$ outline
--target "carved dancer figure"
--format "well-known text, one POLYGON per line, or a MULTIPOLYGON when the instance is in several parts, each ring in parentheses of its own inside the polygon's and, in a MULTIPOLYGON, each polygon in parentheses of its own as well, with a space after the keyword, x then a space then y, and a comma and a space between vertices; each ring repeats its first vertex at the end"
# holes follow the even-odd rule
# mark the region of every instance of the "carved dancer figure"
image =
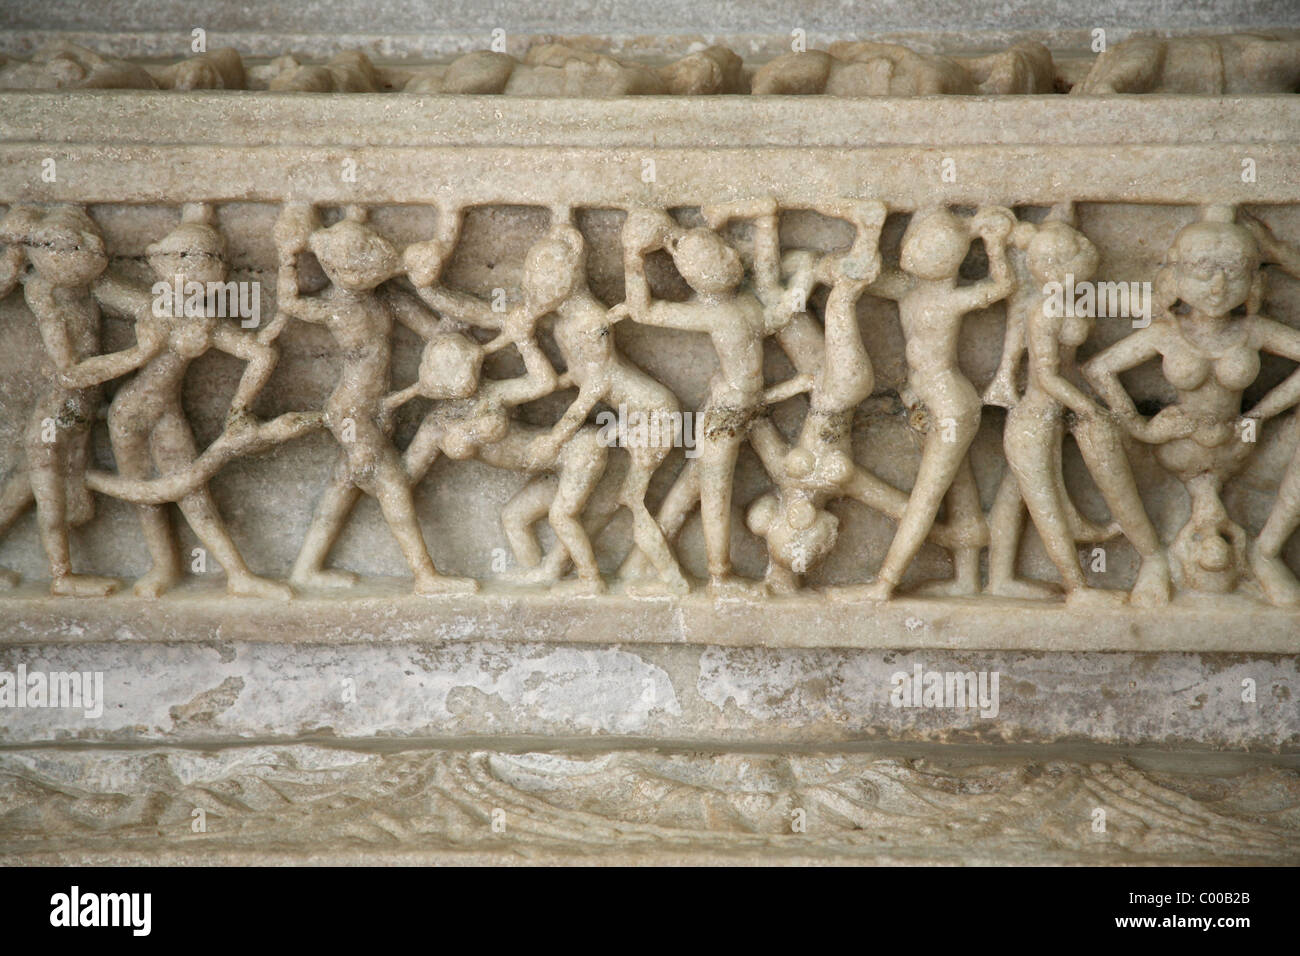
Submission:
POLYGON ((852 96, 899 96, 949 94, 1026 94, 1054 92, 1054 64, 1047 48, 1037 43, 1020 43, 1005 51, 980 58, 962 58, 919 53, 901 45, 872 42, 843 42, 832 44, 827 52, 814 51, 786 54, 762 66, 754 75, 752 92, 758 95, 775 94, 852 96))
POLYGON ((1022 222, 1013 232, 1013 242, 1022 247, 1030 294, 1022 288, 1016 298, 1025 312, 1028 361, 1028 387, 1008 415, 1004 431, 1004 448, 1008 466, 990 515, 989 592, 1007 597, 1038 598, 1052 593, 1043 586, 1016 579, 1015 570, 1026 507, 1050 557, 1060 573, 1068 603, 1114 603, 1117 594, 1088 587, 1075 551, 1077 542, 1106 540, 1122 527, 1143 558, 1132 600, 1138 604, 1161 604, 1169 598, 1169 568, 1159 538, 1144 509, 1117 428, 1089 396, 1075 363, 1075 351, 1092 333, 1092 318, 1057 313, 1046 290, 1050 284, 1091 280, 1100 256, 1090 241, 1070 223, 1051 217, 1038 227, 1022 222), (1099 528, 1078 514, 1064 485, 1061 462, 1067 408, 1074 416, 1070 424, 1089 469, 1117 519, 1113 527, 1099 528))
MULTIPOLYGON (((476 591, 476 581, 440 575, 429 554, 415 513, 409 478, 390 439, 393 423, 382 402, 390 387, 393 311, 374 290, 382 283, 400 273, 400 258, 390 243, 363 223, 363 211, 350 207, 344 219, 323 229, 310 206, 286 205, 274 228, 280 257, 277 305, 284 314, 327 327, 344 355, 339 382, 325 404, 325 423, 340 445, 340 455, 333 476, 317 508, 291 572, 291 583, 314 587, 345 587, 357 583, 353 574, 323 567, 346 517, 362 492, 374 497, 411 570, 416 594, 476 591), (302 296, 298 286, 297 255, 310 249, 331 285, 319 296, 302 296)), ((426 340, 437 330, 432 320, 421 323, 404 314, 397 318, 426 340)))
MULTIPOLYGON (((248 408, 274 369, 278 353, 269 343, 220 319, 208 300, 200 315, 190 314, 183 304, 174 302, 169 315, 155 315, 153 293, 107 276, 95 283, 94 295, 104 309, 135 319, 137 345, 119 352, 88 358, 59 374, 67 388, 90 387, 136 371, 136 375, 117 391, 108 413, 109 434, 120 475, 130 479, 147 479, 154 464, 163 476, 188 468, 199 455, 182 404, 182 385, 190 362, 214 347, 247 362, 228 415, 230 421, 252 420, 248 408)), ((224 240, 212 226, 209 206, 185 206, 180 226, 146 250, 150 265, 159 280, 168 285, 223 283, 227 274, 224 240)), ((288 586, 252 574, 226 529, 210 492, 204 485, 179 500, 178 506, 197 536, 226 571, 229 593, 272 598, 290 598, 288 586)), ((134 585, 136 595, 155 598, 175 584, 181 574, 181 564, 166 505, 141 505, 138 510, 152 562, 151 570, 134 585)))
MULTIPOLYGON (((509 410, 554 392, 558 376, 533 337, 532 319, 523 308, 515 308, 505 320, 501 336, 485 348, 459 332, 437 334, 426 347, 416 383, 386 399, 386 408, 394 409, 420 394, 439 402, 425 418, 405 454, 405 466, 412 479, 418 482, 442 453, 455 460, 475 459, 498 468, 536 475, 502 509, 502 522, 516 559, 527 568, 538 564, 542 551, 531 528, 545 515, 576 567, 577 579, 554 584, 566 593, 595 594, 605 591, 592 546, 581 521, 582 510, 604 472, 607 451, 594 428, 579 428, 566 443, 543 456, 536 454, 540 444, 548 442, 551 430, 511 420, 509 410), (483 380, 480 374, 482 361, 491 349, 513 343, 518 349, 526 368, 525 376, 502 380, 483 380)), ((548 246, 553 240, 542 240, 529 251, 532 268, 553 265, 553 257, 567 255, 564 250, 548 246)))
POLYGON ((1071 90, 1072 94, 1162 93, 1206 94, 1277 93, 1300 93, 1300 39, 1293 35, 1246 34, 1168 38, 1141 37, 1125 40, 1099 55, 1085 79, 1071 90))
MULTIPOLYGON (((677 531, 663 515, 679 511, 684 515, 698 496, 707 552, 711 589, 716 595, 751 592, 752 586, 732 575, 730 549, 732 486, 736 456, 765 400, 762 357, 764 339, 782 330, 792 319, 793 309, 769 310, 756 292, 758 286, 772 284, 771 275, 779 275, 779 260, 764 263, 753 287, 743 287, 744 269, 739 255, 711 228, 682 229, 664 211, 632 210, 624 226, 625 302, 610 311, 610 318, 629 316, 640 323, 709 334, 719 362, 706 404, 699 414, 698 459, 681 474, 661 508, 660 523, 670 540, 677 531), (684 303, 652 300, 644 269, 644 255, 658 248, 666 249, 694 295, 684 303)), ((768 200, 772 217, 776 204, 768 200)))
MULTIPOLYGON (((617 351, 612 323, 604 306, 592 294, 587 283, 585 239, 571 224, 559 222, 552 228, 546 248, 554 254, 546 265, 534 254, 535 266, 524 271, 525 308, 533 323, 545 315, 553 316, 553 336, 567 367, 564 377, 565 387, 578 387, 578 395, 551 431, 534 442, 529 455, 539 463, 557 461, 561 451, 579 431, 600 401, 618 410, 625 421, 638 423, 624 446, 631 463, 611 507, 589 522, 603 527, 621 505, 632 514, 634 546, 651 561, 659 577, 659 588, 640 582, 629 585, 629 592, 688 592, 689 586, 660 527, 644 501, 652 477, 682 435, 682 420, 679 403, 670 389, 655 380, 617 351)), ((569 554, 562 541, 544 560, 519 578, 531 582, 558 580, 569 554)))
MULTIPOLYGON (((1160 318, 1111 346, 1084 365, 1085 376, 1133 436, 1155 446, 1156 459, 1182 482, 1191 497, 1191 515, 1172 543, 1183 587, 1220 593, 1233 590, 1245 569, 1246 533, 1228 515, 1220 497, 1224 483, 1244 466, 1255 446, 1243 433, 1242 393, 1258 376, 1261 350, 1300 361, 1300 333, 1258 313, 1264 283, 1258 244, 1248 229, 1232 222, 1232 209, 1208 209, 1205 220, 1182 228, 1174 239, 1156 281, 1160 318), (1176 390, 1179 399, 1149 420, 1141 416, 1119 380, 1120 373, 1159 357, 1165 378, 1176 390), (1233 313, 1244 304, 1245 315, 1233 313)), ((1251 416, 1266 417, 1281 410, 1276 405, 1294 401, 1296 383, 1287 381, 1264 397, 1251 416)))
POLYGON ((973 594, 979 592, 979 550, 987 540, 979 494, 966 453, 979 427, 982 402, 959 368, 957 346, 962 319, 967 312, 986 307, 1009 294, 1014 284, 1004 246, 1015 220, 1009 210, 997 207, 982 209, 966 223, 942 207, 917 211, 903 236, 899 271, 886 267, 866 291, 897 300, 905 340, 909 379, 903 395, 904 403, 922 414, 925 436, 921 462, 903 517, 873 584, 839 590, 841 596, 888 600, 931 529, 946 495, 949 507, 948 523, 968 543, 954 552, 955 580, 929 589, 944 594, 973 594), (959 269, 976 234, 984 239, 989 255, 990 278, 969 286, 956 286, 959 269))
MULTIPOLYGON (((789 275, 786 289, 795 301, 807 302, 815 285, 829 285, 824 332, 806 312, 799 312, 777 338, 798 371, 794 378, 766 390, 768 403, 782 401, 795 389, 809 392, 809 407, 792 449, 769 418, 761 418, 751 429, 750 440, 777 488, 754 501, 747 513, 748 528, 767 541, 770 556, 765 582, 773 594, 797 591, 802 576, 822 561, 834 546, 839 520, 825 508, 833 498, 850 497, 897 520, 903 515, 908 496, 854 462, 851 437, 854 410, 874 389, 873 369, 859 332, 856 305, 863 291, 878 274, 881 264, 877 243, 888 211, 882 202, 841 202, 815 208, 824 215, 848 219, 857 228, 854 240, 847 253, 816 256, 801 250, 787 254, 782 265, 789 275)), ((938 526, 931 535, 944 546, 955 547, 960 539, 938 526)))
MULTIPOLYGON (((4 533, 35 502, 40 538, 50 567, 50 590, 53 595, 102 596, 114 591, 119 583, 111 578, 72 573, 68 530, 93 518, 95 501, 82 480, 89 451, 90 431, 102 401, 98 386, 68 387, 57 375, 100 350, 100 312, 90 293, 90 286, 108 265, 104 245, 95 225, 82 208, 62 205, 44 213, 25 207, 13 207, 0 223, 0 241, 5 245, 0 261, 0 298, 22 283, 26 302, 34 316, 52 368, 48 383, 34 405, 23 443, 25 462, 0 491, 0 534, 4 533)), ((13 586, 18 579, 9 571, 0 571, 0 585, 13 586)))
MULTIPOLYGON (((1248 549, 1250 564, 1266 598, 1275 605, 1288 606, 1300 604, 1300 584, 1281 558, 1281 552, 1300 522, 1300 445, 1281 478, 1274 504, 1264 526, 1248 549)), ((1276 264, 1291 276, 1300 278, 1300 247, 1278 240, 1263 222, 1239 210, 1238 219, 1254 235, 1264 262, 1276 264)), ((1293 373, 1246 414, 1262 422, 1300 403, 1300 374, 1293 373)))

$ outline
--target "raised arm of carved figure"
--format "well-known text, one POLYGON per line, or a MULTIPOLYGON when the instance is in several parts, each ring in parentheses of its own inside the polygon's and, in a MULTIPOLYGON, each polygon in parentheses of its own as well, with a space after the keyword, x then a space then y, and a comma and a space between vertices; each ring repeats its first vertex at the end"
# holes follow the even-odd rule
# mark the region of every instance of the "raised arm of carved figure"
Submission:
POLYGON ((102 309, 113 314, 131 319, 151 313, 152 297, 141 287, 123 280, 106 272, 93 283, 91 290, 93 296, 102 309))
POLYGON ((404 290, 393 288, 385 288, 379 294, 398 322, 407 327, 425 342, 440 331, 438 320, 419 302, 404 290))
POLYGON ((772 196, 720 204, 702 206, 700 212, 711 228, 718 231, 733 219, 744 218, 754 220, 754 241, 753 274, 755 286, 764 302, 781 295, 781 258, 779 234, 779 206, 772 196))
POLYGON ((983 238, 988 256, 989 277, 981 282, 954 290, 955 307, 964 312, 985 308, 1004 298, 1014 289, 1015 279, 1007 256, 1006 241, 1015 224, 1015 217, 1010 210, 999 207, 988 207, 978 211, 969 224, 972 234, 983 238))
POLYGON ((1293 277, 1300 278, 1300 247, 1279 239, 1265 223, 1243 210, 1237 209, 1237 219, 1248 228, 1257 241, 1261 253, 1262 261, 1278 265, 1284 271, 1293 277))
POLYGON ((651 294, 645 274, 644 257, 648 252, 661 248, 667 248, 683 231, 663 210, 640 208, 629 210, 622 232, 625 275, 625 293, 624 304, 632 318, 637 321, 647 321, 646 315, 651 305, 651 294))
POLYGON ((60 320, 61 310, 52 285, 44 282, 35 282, 28 284, 24 295, 37 320, 38 330, 47 355, 53 360, 56 369, 66 372, 78 363, 77 355, 72 343, 66 323, 60 320))
POLYGON ((484 383, 481 388, 492 388, 495 396, 504 404, 510 406, 525 404, 551 394, 556 388, 557 376, 553 365, 541 350, 529 329, 520 329, 513 339, 525 366, 525 375, 513 378, 484 383))
POLYGON ((41 219, 39 211, 29 206, 14 205, 0 221, 0 244, 4 245, 0 253, 0 299, 7 297, 22 281, 24 268, 28 262, 24 245, 41 219))
POLYGON ((310 237, 321 225, 315 207, 300 203, 286 203, 278 217, 273 230, 279 261, 277 280, 276 306, 279 312, 313 324, 327 324, 335 311, 324 303, 300 293, 297 256, 306 251, 310 237))

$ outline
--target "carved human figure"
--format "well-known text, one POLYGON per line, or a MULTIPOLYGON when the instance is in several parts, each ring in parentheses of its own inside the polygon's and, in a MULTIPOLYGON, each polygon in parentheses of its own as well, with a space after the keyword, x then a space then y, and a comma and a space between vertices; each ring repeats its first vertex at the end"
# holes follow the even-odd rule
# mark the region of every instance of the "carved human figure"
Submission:
POLYGON ((1118 430, 1090 396, 1075 363, 1075 353, 1092 331, 1092 318, 1057 309, 1048 290, 1053 284, 1090 281, 1100 261, 1094 245, 1068 221, 1051 217, 1039 226, 1021 222, 1012 237, 1021 249, 1032 292, 1016 296, 1025 311, 1028 370, 1026 390, 1011 408, 1004 429, 1004 448, 1008 466, 990 515, 989 593, 1029 599, 1049 595, 1048 588, 1015 578, 1015 569, 1026 507, 1048 554, 1060 573, 1068 603, 1115 603, 1119 595, 1089 587, 1078 560, 1076 543, 1106 540, 1121 527, 1138 550, 1143 561, 1133 593, 1134 603, 1151 605, 1169 600, 1169 566, 1157 534, 1143 508, 1118 430), (1099 527, 1080 516, 1064 485, 1061 458, 1067 410, 1072 413, 1070 424, 1088 467, 1116 519, 1111 527, 1099 527))
MULTIPOLYGON (((757 289, 779 279, 779 258, 769 254, 761 265, 756 259, 754 284, 743 286, 744 268, 738 253, 712 228, 683 229, 663 211, 637 209, 629 213, 623 230, 626 301, 609 312, 612 318, 630 317, 645 324, 709 334, 719 363, 705 405, 700 411, 697 432, 698 458, 680 476, 661 507, 660 523, 670 539, 676 532, 666 514, 686 512, 697 497, 700 503, 711 588, 715 595, 749 593, 753 587, 732 574, 730 547, 733 477, 737 454, 764 402, 763 341, 788 326, 794 310, 767 308, 757 289), (694 294, 686 303, 653 300, 644 270, 644 255, 659 248, 665 249, 694 294)), ((775 202, 762 203, 769 216, 764 228, 775 231, 775 202)))
MULTIPOLYGON (((515 344, 525 364, 525 376, 489 381, 479 374, 487 349, 459 332, 444 333, 430 340, 423 355, 417 382, 387 399, 387 406, 394 409, 419 394, 438 402, 425 418, 404 455, 405 467, 414 480, 420 480, 441 453, 456 460, 476 459, 492 466, 535 476, 502 508, 502 522, 516 559, 527 568, 538 565, 542 553, 532 527, 544 515, 576 566, 577 579, 551 583, 554 589, 573 594, 596 594, 605 590, 592 546, 581 520, 582 510, 604 471, 607 451, 594 428, 578 428, 565 444, 543 458, 535 454, 538 444, 549 439, 549 429, 512 420, 510 409, 553 393, 558 380, 555 371, 532 336, 532 320, 523 309, 515 308, 503 324, 502 341, 515 344)), ((547 249, 545 256, 556 255, 560 250, 547 249)))
MULTIPOLYGON (((118 582, 111 578, 72 573, 68 528, 88 522, 94 514, 94 500, 82 479, 89 451, 90 431, 102 402, 98 386, 69 387, 57 375, 100 351, 100 314, 89 288, 108 265, 104 245, 95 224, 80 206, 57 206, 43 213, 29 207, 13 207, 0 223, 0 298, 22 283, 25 301, 33 314, 50 364, 48 381, 35 403, 23 441, 24 462, 0 490, 0 534, 4 533, 34 502, 40 538, 49 564, 52 595, 103 596, 116 589, 118 582)), ((18 580, 12 573, 0 570, 0 585, 11 586, 18 580)))
MULTIPOLYGON (((255 426, 248 408, 274 369, 278 353, 268 342, 229 323, 212 308, 210 283, 224 283, 227 275, 224 240, 211 224, 211 208, 204 205, 185 206, 180 226, 145 251, 150 265, 162 285, 189 290, 195 282, 205 291, 203 309, 191 309, 188 302, 171 301, 171 308, 157 309, 154 292, 106 275, 95 283, 94 294, 103 309, 134 319, 137 343, 124 351, 86 358, 59 376, 68 388, 85 388, 136 372, 115 394, 108 413, 109 436, 120 475, 130 479, 147 479, 154 465, 163 476, 187 469, 199 455, 182 403, 182 386, 190 363, 213 347, 247 362, 231 404, 228 421, 255 426)), ((227 572, 227 589, 232 594, 273 598, 289 598, 288 586, 252 574, 231 538, 205 484, 176 502, 199 540, 227 572)), ((158 597, 181 577, 181 561, 166 505, 140 505, 138 510, 153 566, 133 587, 137 596, 158 597)))
POLYGON ((946 495, 949 507, 948 524, 966 543, 954 552, 955 580, 930 588, 932 593, 973 594, 979 591, 979 551, 987 539, 977 486, 966 454, 979 426, 982 402, 959 366, 956 346, 965 313, 988 306, 1009 294, 1014 284, 1004 246, 1015 220, 1010 211, 996 206, 979 210, 972 220, 962 220, 941 206, 917 211, 905 231, 900 254, 901 270, 885 267, 866 291, 898 301, 909 373, 902 400, 921 416, 925 436, 920 466, 902 518, 874 583, 840 590, 841 596, 888 600, 932 527, 946 495), (959 270, 974 236, 983 238, 989 256, 989 278, 966 287, 956 285, 959 270))
MULTIPOLYGON (((1252 569, 1267 599, 1275 605, 1288 606, 1300 605, 1300 585, 1281 557, 1282 550, 1300 523, 1300 444, 1279 484, 1273 508, 1255 540, 1248 546, 1248 555, 1252 569)), ((1238 218, 1257 240, 1263 261, 1276 264, 1293 277, 1300 278, 1300 247, 1279 240, 1265 224, 1249 214, 1239 211, 1238 218)), ((1293 406, 1300 405, 1300 375, 1294 373, 1258 403, 1246 416, 1262 422, 1293 406)))
MULTIPOLYGON (((845 201, 815 207, 821 214, 846 219, 855 225, 855 236, 848 252, 817 255, 804 251, 789 252, 783 259, 784 293, 794 302, 806 303, 817 284, 829 286, 823 328, 800 308, 777 339, 795 366, 796 376, 766 390, 765 401, 774 404, 799 391, 808 391, 809 406, 793 448, 787 443, 769 417, 756 421, 749 439, 776 486, 749 506, 746 519, 749 529, 767 541, 769 558, 765 582, 773 594, 796 591, 803 575, 818 565, 834 547, 839 521, 826 507, 833 498, 849 497, 898 520, 906 509, 907 495, 883 481, 854 461, 851 436, 854 410, 874 389, 874 373, 860 333, 856 307, 862 292, 878 274, 881 264, 877 242, 888 211, 882 202, 845 201)), ((931 537, 950 547, 959 541, 944 528, 936 527, 931 537)))
POLYGON ((1125 40, 1100 54, 1086 77, 1071 90, 1072 94, 1163 93, 1204 94, 1274 93, 1300 93, 1300 38, 1293 36, 1243 33, 1227 36, 1201 36, 1168 38, 1138 37, 1125 40))
MULTIPOLYGON (((612 507, 591 520, 603 526, 620 506, 628 509, 632 517, 634 546, 649 559, 658 574, 659 588, 642 581, 628 583, 633 593, 664 591, 683 594, 690 588, 657 521, 645 503, 650 480, 682 434, 680 406, 672 391, 649 376, 617 350, 613 326, 606 309, 591 292, 586 279, 586 244, 580 232, 569 223, 558 222, 552 228, 543 259, 535 246, 524 274, 525 307, 532 322, 553 315, 552 333, 566 365, 564 385, 577 387, 578 395, 548 434, 536 440, 529 453, 537 463, 555 461, 566 444, 571 441, 598 403, 605 403, 631 424, 624 447, 631 462, 612 507)), ((561 572, 568 552, 562 541, 524 580, 554 581, 561 572)))
MULTIPOLYGON (((1159 309, 1158 319, 1109 347, 1084 365, 1084 374, 1131 434, 1154 447, 1157 460, 1183 483, 1191 498, 1191 514, 1172 544, 1183 587, 1220 593, 1233 590, 1246 568, 1246 532, 1228 516, 1220 495, 1225 482, 1243 467, 1255 447, 1241 409, 1242 393, 1258 376, 1261 350, 1300 361, 1300 333, 1258 313, 1263 284, 1258 243, 1247 228, 1232 222, 1232 209, 1208 209, 1204 220, 1183 228, 1175 237, 1155 283, 1159 309), (1120 373, 1159 357, 1165 378, 1176 390, 1178 400, 1147 420, 1141 415, 1120 381, 1120 373)), ((1295 400, 1295 383, 1289 380, 1267 394, 1248 416, 1263 419, 1279 412, 1295 400)))
MULTIPOLYGON (((577 321, 594 318, 586 307, 585 244, 573 226, 565 224, 568 210, 557 210, 557 222, 550 235, 532 245, 525 256, 522 280, 524 302, 503 315, 478 297, 442 286, 439 279, 457 244, 464 216, 461 208, 442 208, 435 238, 408 246, 402 257, 412 285, 422 301, 446 320, 500 333, 482 351, 484 356, 513 343, 524 360, 526 375, 512 384, 485 382, 482 395, 459 395, 425 375, 425 384, 400 400, 405 401, 415 393, 448 400, 427 418, 418 441, 407 447, 406 469, 417 482, 442 452, 451 458, 475 458, 498 467, 534 475, 503 508, 502 521, 519 567, 505 576, 516 583, 554 585, 562 579, 572 558, 578 578, 563 585, 567 591, 590 594, 605 590, 588 533, 581 520, 584 508, 604 472, 608 454, 596 431, 578 427, 582 420, 567 416, 555 427, 569 439, 557 440, 553 431, 510 419, 509 409, 555 392, 560 380, 532 337, 538 318, 556 311, 577 321), (544 559, 532 527, 545 515, 556 533, 557 544, 544 559)), ((591 356, 564 337, 565 359, 579 365, 591 356)), ((394 295, 390 300, 399 313, 419 310, 405 295, 394 295)), ((582 369, 567 377, 566 385, 579 384, 592 369, 582 369)), ((621 500, 631 500, 636 478, 629 474, 621 500)), ((475 376, 483 358, 469 360, 475 376)))
MULTIPOLYGON (((374 290, 401 271, 401 260, 393 246, 364 223, 362 210, 349 209, 343 220, 322 229, 311 207, 286 205, 274 229, 280 257, 277 305, 287 315, 327 327, 342 352, 343 363, 337 385, 325 404, 325 423, 340 445, 340 455, 333 476, 317 508, 291 572, 292 583, 315 587, 351 586, 356 575, 323 567, 349 511, 363 492, 375 498, 413 574, 416 594, 475 591, 474 580, 440 575, 428 551, 414 509, 409 478, 390 439, 393 423, 382 403, 390 388, 393 310, 374 290), (299 289, 297 256, 310 249, 331 285, 319 296, 303 296, 299 289)), ((404 313, 399 318, 425 340, 436 332, 434 321, 421 322, 404 313)))

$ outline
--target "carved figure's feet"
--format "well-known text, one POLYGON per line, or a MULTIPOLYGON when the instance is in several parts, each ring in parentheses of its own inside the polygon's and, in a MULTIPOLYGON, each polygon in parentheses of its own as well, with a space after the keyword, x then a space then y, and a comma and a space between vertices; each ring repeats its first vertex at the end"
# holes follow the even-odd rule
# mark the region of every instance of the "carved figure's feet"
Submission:
POLYGON ((234 596, 259 598, 271 600, 289 600, 295 595, 289 584, 250 574, 228 576, 227 592, 234 596))
POLYGON ((990 594, 1007 598, 1042 601, 1055 599, 1060 597, 1060 591, 1048 584, 1028 581, 1016 578, 1011 578, 1003 580, 990 580, 986 590, 990 594))
POLYGON ((599 595, 606 592, 606 584, 599 578, 571 578, 556 582, 551 589, 551 593, 558 596, 575 596, 579 597, 599 595))
POLYGON ((883 602, 888 601, 893 597, 894 587, 893 583, 885 579, 878 579, 870 584, 841 586, 827 589, 824 593, 830 601, 852 603, 864 601, 877 602, 883 602))
POLYGON ((477 580, 467 577, 458 577, 436 574, 420 576, 415 580, 414 593, 424 595, 468 594, 479 591, 479 584, 477 580))
POLYGON ((1263 555, 1256 544, 1252 544, 1248 551, 1250 565, 1263 591, 1265 598, 1274 606, 1293 606, 1300 605, 1300 583, 1285 564, 1279 557, 1263 555))
POLYGON ((751 600, 763 597, 766 593, 766 585, 762 582, 748 580, 729 574, 711 576, 709 584, 710 596, 716 600, 751 600))
POLYGON ((926 597, 965 597, 979 595, 980 589, 978 582, 961 577, 945 580, 937 580, 925 582, 910 591, 911 595, 926 597))
POLYGON ((1135 606, 1144 607, 1158 607, 1167 605, 1171 597, 1171 580, 1168 559, 1162 552, 1144 559, 1140 567, 1135 585, 1130 594, 1130 603, 1135 606))
POLYGON ((626 595, 633 597, 645 597, 684 596, 690 592, 691 588, 690 583, 679 571, 677 574, 658 579, 637 578, 623 582, 623 590, 626 595))
POLYGON ((137 580, 133 587, 134 596, 150 599, 156 599, 175 585, 181 579, 178 571, 172 568, 162 568, 154 567, 145 575, 137 580))
POLYGON ((1087 587, 1080 587, 1066 594, 1066 605, 1071 608, 1094 609, 1113 609, 1123 606, 1128 597, 1124 592, 1115 590, 1087 587))
POLYGON ((534 567, 516 567, 503 572, 498 576, 498 580, 513 586, 530 587, 550 587, 560 580, 560 575, 545 562, 534 567))
POLYGON ((50 594, 57 596, 90 597, 103 597, 113 593, 120 587, 121 582, 114 578, 88 575, 69 574, 52 579, 50 586, 50 594))
POLYGON ((312 571, 294 572, 290 578, 290 584, 299 588, 310 588, 329 589, 350 588, 356 586, 359 580, 359 576, 352 572, 337 570, 317 569, 312 571))

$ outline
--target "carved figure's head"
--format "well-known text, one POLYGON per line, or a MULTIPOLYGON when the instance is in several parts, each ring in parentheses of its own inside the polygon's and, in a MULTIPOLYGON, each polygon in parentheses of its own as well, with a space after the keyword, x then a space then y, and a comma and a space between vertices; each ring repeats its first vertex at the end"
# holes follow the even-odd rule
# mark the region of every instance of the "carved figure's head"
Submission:
POLYGON ((550 236, 533 244, 526 255, 524 264, 523 287, 526 306, 532 314, 539 315, 553 310, 586 281, 585 272, 585 242, 580 232, 572 226, 560 225, 552 229, 550 236))
POLYGON ((1261 258, 1257 243, 1248 229, 1234 222, 1213 218, 1186 226, 1178 232, 1165 257, 1165 261, 1157 276, 1156 289, 1159 300, 1167 307, 1178 301, 1205 315, 1223 316, 1245 303, 1249 313, 1257 311, 1263 296, 1263 274, 1260 268, 1261 258))
POLYGON ((52 285, 67 287, 86 286, 103 272, 108 262, 103 241, 94 222, 80 206, 57 206, 42 215, 30 209, 8 221, 3 229, 5 242, 23 247, 28 260, 40 276, 52 285))
POLYGON ((308 244, 326 275, 335 286, 353 292, 370 291, 402 271, 402 259, 392 244, 361 221, 361 213, 351 209, 344 219, 330 227, 313 232, 308 244))
POLYGON ((752 532, 766 540, 771 560, 798 574, 806 573, 823 561, 833 548, 837 539, 838 519, 826 509, 817 507, 810 497, 798 492, 784 492, 768 492, 756 500, 747 511, 746 524, 752 532))
POLYGON ((738 286, 744 275, 743 265, 737 252, 712 230, 702 227, 690 230, 668 246, 669 251, 679 272, 692 289, 701 294, 720 294, 730 292, 738 286))
POLYGON ((465 399, 477 390, 485 354, 482 347, 460 332, 436 334, 427 343, 422 354, 418 375, 420 394, 433 399, 465 399))
POLYGON ((968 227, 945 207, 932 207, 915 212, 903 236, 900 253, 900 265, 906 272, 926 280, 941 280, 955 277, 969 250, 971 237, 968 227))
POLYGON ((148 246, 146 252, 151 267, 159 278, 170 283, 178 279, 183 283, 193 282, 204 283, 225 281, 228 273, 225 242, 221 235, 212 224, 213 216, 212 206, 206 204, 188 204, 183 207, 181 223, 164 238, 148 246))
POLYGON ((1100 257, 1095 245, 1082 233, 1064 222, 1048 221, 1032 229, 1032 233, 1024 245, 1029 269, 1035 280, 1042 284, 1054 281, 1063 281, 1067 275, 1072 275, 1076 282, 1091 279, 1098 268, 1100 257))

